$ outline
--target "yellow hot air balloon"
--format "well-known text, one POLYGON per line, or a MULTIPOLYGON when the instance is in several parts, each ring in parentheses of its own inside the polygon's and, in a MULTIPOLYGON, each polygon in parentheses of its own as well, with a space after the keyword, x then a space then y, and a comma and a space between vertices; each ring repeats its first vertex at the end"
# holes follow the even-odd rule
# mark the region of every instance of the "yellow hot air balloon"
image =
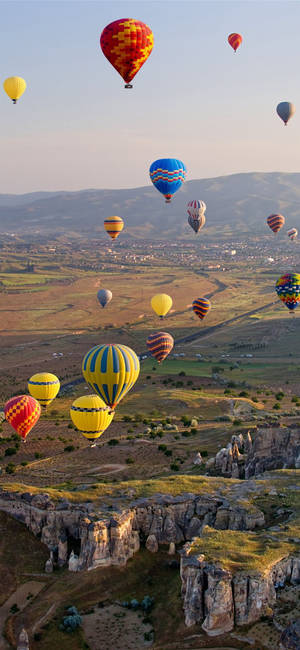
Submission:
POLYGON ((16 105, 17 100, 21 97, 26 89, 27 84, 25 80, 20 77, 14 76, 6 79, 3 84, 4 89, 7 94, 13 102, 16 105))
POLYGON ((157 294, 151 298, 151 306, 154 311, 160 318, 164 318, 164 317, 168 312, 171 308, 173 303, 172 299, 169 295, 165 294, 157 294))
POLYGON ((117 238, 122 231, 124 227, 124 222, 122 218, 117 216, 112 216, 105 219, 104 223, 104 227, 106 231, 110 236, 113 240, 117 238))
POLYGON ((93 347, 85 356, 82 365, 82 372, 85 380, 88 384, 103 400, 107 406, 114 410, 117 405, 134 385, 138 378, 140 370, 140 366, 139 359, 134 351, 127 346, 120 344, 104 344, 93 347))
POLYGON ((53 373, 36 373, 29 379, 28 384, 28 388, 30 395, 40 402, 41 405, 45 407, 49 404, 54 400, 58 393, 60 388, 60 381, 53 373))
POLYGON ((111 410, 97 394, 89 394, 78 398, 74 401, 70 409, 70 415, 73 423, 86 439, 94 441, 101 436, 111 423, 114 416, 114 411, 111 410))

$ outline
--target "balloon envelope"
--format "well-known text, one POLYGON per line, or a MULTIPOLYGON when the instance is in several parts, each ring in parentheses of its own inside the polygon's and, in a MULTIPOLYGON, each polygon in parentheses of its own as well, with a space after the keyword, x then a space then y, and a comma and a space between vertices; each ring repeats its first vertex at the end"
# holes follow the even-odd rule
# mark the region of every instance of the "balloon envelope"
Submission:
POLYGON ((166 358, 173 348, 174 344, 174 339, 169 333, 165 332, 157 332, 150 335, 147 340, 147 345, 151 355, 157 359, 158 363, 162 362, 166 358))
POLYGON ((202 320, 210 310, 211 308, 211 304, 209 300, 205 298, 199 298, 194 300, 192 304, 192 308, 195 314, 202 320))
POLYGON ((14 103, 20 98, 26 89, 27 84, 25 80, 20 77, 14 76, 6 79, 3 84, 4 89, 7 94, 14 103))
POLYGON ((82 367, 83 376, 88 385, 102 398, 106 405, 114 409, 120 401, 134 385, 138 378, 140 370, 140 365, 139 360, 135 352, 127 346, 119 344, 104 344, 93 347, 86 355, 83 360, 82 367))
POLYGON ((294 114, 296 109, 295 108, 294 104, 290 102, 280 102, 277 106, 276 110, 278 115, 282 119, 286 126, 287 123, 294 114))
POLYGON ((100 304, 103 308, 111 301, 112 297, 112 293, 110 290, 104 289, 100 289, 97 294, 97 297, 100 304))
POLYGON ((170 202, 172 196, 181 186, 185 179, 187 171, 183 162, 177 159, 171 158, 159 159, 152 163, 149 170, 150 178, 156 189, 164 195, 166 199, 166 202, 170 202))
POLYGON ((115 413, 110 409, 98 395, 92 394, 79 397, 73 403, 70 409, 70 416, 74 425, 88 440, 95 440, 101 436, 111 423, 115 413))
POLYGON ((151 304, 152 308, 156 314, 162 318, 166 315, 171 308, 173 303, 172 299, 169 295, 165 294, 161 293, 163 294, 157 294, 151 298, 151 304))
POLYGON ((41 413, 41 408, 39 402, 31 396, 27 395, 21 395, 12 398, 6 402, 4 409, 5 417, 15 430, 24 440, 38 420, 41 413))
POLYGON ((124 227, 124 222, 122 218, 118 216, 111 216, 104 221, 104 227, 106 231, 110 236, 113 240, 117 238, 122 231, 124 227))
POLYGON ((132 80, 150 55, 154 44, 154 37, 152 31, 147 25, 140 21, 129 18, 114 21, 105 27, 100 38, 100 45, 103 53, 108 60, 121 76, 126 83, 126 87, 132 87, 129 82, 132 80))
POLYGON ((295 228, 290 229, 287 233, 287 234, 292 241, 296 239, 298 235, 298 230, 295 228))
POLYGON ((228 42, 234 50, 236 53, 236 51, 241 44, 243 39, 241 35, 237 33, 231 33, 228 37, 228 42))
POLYGON ((300 301, 300 274, 296 273, 287 273, 282 276, 277 280, 276 285, 276 292, 280 299, 286 306, 289 310, 293 311, 298 305, 300 301))
POLYGON ((60 381, 54 374, 50 373, 37 373, 31 377, 28 382, 28 388, 30 395, 40 402, 41 406, 46 406, 51 403, 53 399, 57 396, 60 388, 60 381))
POLYGON ((268 225, 275 234, 280 231, 280 230, 285 223, 285 218, 283 215, 279 214, 271 214, 267 219, 267 223, 268 225))

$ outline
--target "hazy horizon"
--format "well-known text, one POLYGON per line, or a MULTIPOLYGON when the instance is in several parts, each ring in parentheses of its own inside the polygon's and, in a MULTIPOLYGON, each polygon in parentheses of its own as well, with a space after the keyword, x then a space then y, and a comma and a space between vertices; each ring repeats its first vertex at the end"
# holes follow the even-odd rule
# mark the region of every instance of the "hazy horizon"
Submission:
POLYGON ((187 180, 251 172, 259 165, 261 172, 271 172, 275 168, 290 173, 300 170, 300 153, 294 142, 300 137, 299 113, 300 97, 298 62, 298 26, 300 19, 300 4, 293 2, 189 1, 184 3, 163 1, 127 2, 54 2, 47 0, 43 2, 1 2, 2 18, 6 28, 1 44, 1 80, 16 73, 27 80, 27 91, 14 107, 1 87, 0 98, 2 133, 1 193, 26 193, 36 191, 75 191, 88 188, 117 189, 151 186, 148 171, 151 162, 160 157, 174 156, 183 160, 188 168, 187 180), (99 44, 100 32, 110 21, 127 15, 142 20, 152 28, 155 40, 153 52, 134 80, 133 90, 124 90, 123 81, 102 54, 99 44), (276 105, 285 99, 296 104, 296 113, 286 129, 276 113, 276 105), (241 32, 244 41, 235 55, 227 42, 227 35, 233 31, 241 32))

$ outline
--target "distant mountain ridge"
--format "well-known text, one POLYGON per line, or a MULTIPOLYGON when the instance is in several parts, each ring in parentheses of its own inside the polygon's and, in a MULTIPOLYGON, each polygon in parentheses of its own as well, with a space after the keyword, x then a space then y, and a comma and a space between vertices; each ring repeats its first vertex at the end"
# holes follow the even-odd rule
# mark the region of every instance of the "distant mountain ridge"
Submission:
POLYGON ((0 194, 0 232, 10 232, 28 234, 39 231, 41 235, 66 233, 93 236, 93 234, 102 232, 104 217, 115 214, 123 217, 126 225, 125 234, 140 238, 159 239, 166 237, 176 238, 191 234, 187 222, 186 204, 190 199, 199 198, 207 203, 205 234, 221 233, 232 234, 253 232, 266 233, 265 217, 274 212, 280 212, 286 216, 286 227, 300 227, 300 173, 246 173, 199 180, 192 180, 185 183, 172 200, 170 205, 165 204, 164 197, 150 185, 131 189, 109 190, 92 189, 76 191, 36 192, 22 195, 0 194))

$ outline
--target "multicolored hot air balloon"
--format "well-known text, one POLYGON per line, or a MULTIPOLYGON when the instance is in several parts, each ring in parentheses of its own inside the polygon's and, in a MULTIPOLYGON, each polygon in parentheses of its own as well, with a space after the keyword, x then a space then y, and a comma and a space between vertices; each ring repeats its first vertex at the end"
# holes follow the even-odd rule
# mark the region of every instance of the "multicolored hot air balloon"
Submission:
POLYGON ((112 300, 112 293, 110 290, 104 289, 100 289, 97 294, 97 297, 100 304, 103 308, 112 300))
POLYGON ((236 51, 241 44, 243 39, 241 35, 237 33, 231 33, 228 37, 228 42, 233 49, 235 53, 236 51))
POLYGON ((117 20, 107 25, 104 29, 100 37, 100 45, 103 53, 108 60, 121 76, 125 82, 125 88, 132 88, 132 84, 130 83, 150 55, 154 44, 154 37, 150 28, 142 22, 131 18, 126 18, 117 20))
POLYGON ((196 234, 199 232, 199 231, 205 224, 206 219, 205 218, 206 204, 201 200, 193 200, 195 201, 190 201, 187 205, 188 218, 188 222, 196 234))
POLYGON ((8 78, 4 81, 3 86, 5 91, 14 104, 16 104, 17 100, 22 96, 26 89, 27 85, 25 80, 20 77, 15 76, 8 78))
POLYGON ((277 106, 276 110, 278 115, 283 121, 286 126, 288 122, 294 114, 296 109, 295 108, 294 104, 290 102, 280 102, 277 106))
POLYGON ((139 360, 135 352, 130 348, 124 345, 118 344, 104 344, 93 347, 86 355, 83 360, 82 367, 83 376, 88 385, 101 397, 107 406, 113 410, 134 385, 138 378, 140 370, 140 365, 139 360))
POLYGON ((192 304, 192 308, 195 314, 202 320, 210 310, 211 308, 211 304, 209 300, 205 298, 199 298, 194 300, 192 304))
POLYGON ((111 423, 115 414, 104 402, 99 396, 94 394, 78 397, 73 403, 70 409, 70 416, 74 425, 81 432, 84 437, 93 442, 101 436, 111 423))
POLYGON ((276 290, 277 294, 280 299, 286 306, 292 312, 298 305, 300 301, 300 274, 296 273, 287 273, 279 278, 276 283, 276 290))
POLYGON ((270 228, 275 234, 280 231, 280 230, 285 223, 285 218, 283 215, 279 214, 271 214, 267 219, 267 223, 270 228))
POLYGON ((161 293, 163 294, 157 294, 151 298, 151 304, 152 308, 157 315, 161 318, 163 318, 168 312, 171 308, 173 303, 172 299, 169 295, 165 294, 161 293))
POLYGON ((4 408, 5 418, 22 438, 24 440, 38 420, 41 413, 41 408, 39 402, 31 396, 27 395, 21 395, 12 398, 6 402, 4 408))
POLYGON ((158 363, 162 362, 168 355, 174 347, 174 339, 169 333, 165 332, 157 332, 150 335, 147 340, 147 345, 151 355, 157 359, 158 363))
POLYGON ((38 400, 41 405, 45 407, 53 401, 57 395, 60 389, 60 381, 54 374, 50 373, 36 373, 29 379, 28 384, 28 389, 31 396, 38 400))
POLYGON ((124 222, 122 218, 118 216, 112 216, 104 220, 104 227, 106 231, 110 236, 113 240, 117 238, 122 231, 124 227, 124 222))
POLYGON ((185 179, 187 171, 183 162, 177 159, 171 158, 159 159, 152 163, 149 170, 150 178, 156 189, 164 195, 167 203, 169 203, 173 194, 180 188, 185 179))
POLYGON ((291 241, 293 241, 297 238, 298 234, 298 230, 295 228, 291 228, 293 229, 288 230, 287 234, 289 237, 291 241))

